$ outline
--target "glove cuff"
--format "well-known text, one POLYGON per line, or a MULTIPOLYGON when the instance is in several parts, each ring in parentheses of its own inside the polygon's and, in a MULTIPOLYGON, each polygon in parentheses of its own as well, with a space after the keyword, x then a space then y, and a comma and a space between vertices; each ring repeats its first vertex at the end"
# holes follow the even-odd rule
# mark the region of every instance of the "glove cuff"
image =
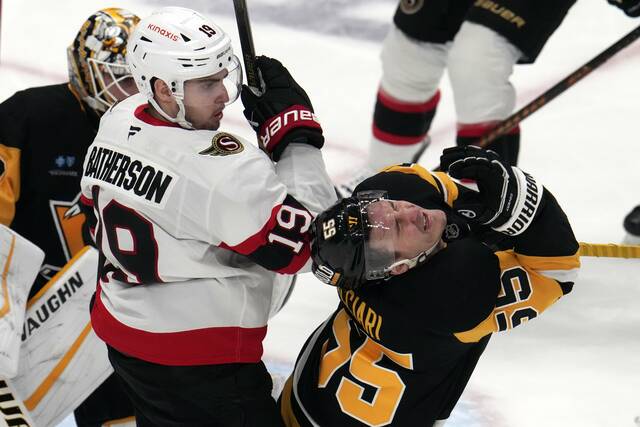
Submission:
POLYGON ((323 147, 324 139, 321 130, 304 127, 300 127, 291 130, 285 135, 283 139, 274 149, 270 154, 271 159, 276 162, 279 160, 286 148, 292 143, 297 143, 310 145, 319 149, 323 147))
POLYGON ((286 134, 296 128, 305 128, 316 129, 321 132, 321 126, 316 116, 308 107, 301 105, 293 105, 265 121, 260 128, 258 134, 261 141, 264 146, 269 153, 273 153, 278 145, 282 143, 286 134))
POLYGON ((492 227, 494 230, 510 236, 515 236, 524 232, 531 224, 541 203, 543 191, 543 187, 535 178, 516 167, 512 167, 512 171, 517 185, 517 199, 512 210, 509 218, 505 223, 497 227, 492 227))

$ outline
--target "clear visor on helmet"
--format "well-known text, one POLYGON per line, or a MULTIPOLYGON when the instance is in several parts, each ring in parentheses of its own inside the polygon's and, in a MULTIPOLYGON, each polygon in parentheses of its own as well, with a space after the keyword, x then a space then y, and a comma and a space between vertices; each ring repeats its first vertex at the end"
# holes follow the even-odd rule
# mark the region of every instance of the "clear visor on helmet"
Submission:
POLYGON ((223 81, 224 85, 229 97, 229 101, 227 101, 225 105, 228 105, 232 103, 237 100, 240 95, 243 83, 242 68, 240 64, 240 61, 236 55, 233 55, 231 60, 229 64, 226 68, 228 72, 227 77, 223 81))
POLYGON ((393 215, 393 211, 384 205, 388 205, 386 191, 367 191, 365 192, 359 192, 356 196, 359 202, 359 207, 364 235, 365 278, 368 280, 377 280, 387 278, 390 267, 396 260, 396 250, 392 232, 395 224, 395 219, 393 215))
POLYGON ((88 61, 92 82, 92 94, 95 100, 107 108, 114 104, 115 102, 120 101, 138 92, 136 84, 130 72, 128 65, 120 63, 111 63, 90 58, 89 57, 88 61))
POLYGON ((213 75, 189 80, 185 82, 183 104, 187 107, 197 107, 204 110, 208 107, 214 108, 223 105, 227 106, 239 98, 242 85, 242 70, 239 59, 233 55, 227 67, 213 75))

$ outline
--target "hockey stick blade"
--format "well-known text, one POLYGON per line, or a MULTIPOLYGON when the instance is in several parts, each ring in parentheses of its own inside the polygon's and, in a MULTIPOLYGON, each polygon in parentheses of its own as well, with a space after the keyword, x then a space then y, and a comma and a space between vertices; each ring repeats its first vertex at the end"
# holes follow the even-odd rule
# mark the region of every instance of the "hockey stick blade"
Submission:
POLYGON ((260 81, 257 73, 255 49, 254 48, 252 33, 247 9, 246 0, 234 0, 234 8, 238 31, 243 55, 242 55, 248 86, 256 90, 260 91, 260 81))

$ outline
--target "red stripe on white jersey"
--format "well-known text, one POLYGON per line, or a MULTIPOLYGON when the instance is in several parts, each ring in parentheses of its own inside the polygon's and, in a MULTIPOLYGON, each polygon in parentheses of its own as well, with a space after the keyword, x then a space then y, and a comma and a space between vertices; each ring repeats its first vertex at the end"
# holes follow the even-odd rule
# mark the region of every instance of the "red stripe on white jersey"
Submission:
POLYGON ((302 269, 310 257, 310 244, 307 242, 305 242, 304 246, 300 253, 294 256, 289 264, 285 267, 276 271, 277 273, 284 274, 293 274, 297 273, 301 269, 302 269))
POLYGON ((219 245, 219 247, 231 250, 244 255, 248 255, 267 243, 267 235, 275 226, 277 219, 277 215, 283 204, 278 204, 272 209, 270 217, 262 228, 258 232, 236 245, 231 246, 222 241, 219 245))
MULTIPOLYGON (((245 255, 249 255, 264 246, 276 244, 268 240, 269 234, 276 228, 278 215, 284 204, 280 204, 275 206, 272 210, 270 218, 260 231, 237 245, 232 246, 222 242, 217 246, 245 255)), ((310 245, 307 234, 300 234, 302 247, 298 253, 291 252, 292 254, 291 260, 284 268, 277 269, 272 270, 281 274, 296 274, 306 263, 310 257, 310 245)))
POLYGON ((85 205, 88 206, 93 207, 93 200, 83 195, 81 195, 80 198, 80 202, 85 205))
POLYGON ((134 112, 134 116, 145 123, 155 126, 176 127, 181 127, 176 123, 175 123, 164 120, 154 117, 145 110, 152 107, 148 104, 143 104, 137 107, 134 112))
POLYGON ((267 331, 266 325, 258 328, 224 327, 213 327, 174 332, 157 333, 134 328, 120 322, 109 312, 102 302, 101 282, 99 280, 94 304, 91 314, 91 320, 94 331, 102 340, 122 353, 153 363, 172 366, 186 366, 233 363, 255 363, 260 361, 263 353, 262 343, 267 331))

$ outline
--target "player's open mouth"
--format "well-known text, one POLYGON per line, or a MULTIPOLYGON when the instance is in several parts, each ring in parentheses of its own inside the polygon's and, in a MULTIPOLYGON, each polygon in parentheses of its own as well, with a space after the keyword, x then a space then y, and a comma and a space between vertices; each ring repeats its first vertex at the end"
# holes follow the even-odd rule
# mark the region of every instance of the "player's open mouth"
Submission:
POLYGON ((222 111, 218 112, 218 113, 214 115, 214 118, 218 120, 221 120, 223 116, 223 112, 222 111))

